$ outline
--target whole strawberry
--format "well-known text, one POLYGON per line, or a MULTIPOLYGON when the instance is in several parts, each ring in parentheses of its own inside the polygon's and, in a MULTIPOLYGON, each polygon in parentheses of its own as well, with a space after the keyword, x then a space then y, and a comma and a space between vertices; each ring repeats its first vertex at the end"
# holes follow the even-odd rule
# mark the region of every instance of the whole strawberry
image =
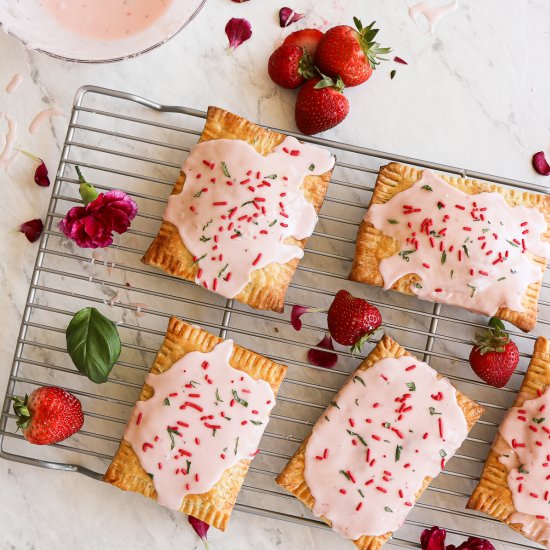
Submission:
POLYGON ((31 443, 39 445, 44 445, 56 443, 66 439, 78 431, 82 427, 84 420, 81 404, 79 400, 71 394, 58 387, 43 387, 32 392, 30 396, 12 398, 14 405, 14 411, 18 418, 17 425, 22 431, 25 438, 31 443))
POLYGON ((469 359, 470 365, 477 376, 492 386, 499 388, 505 386, 517 366, 519 359, 519 353, 516 344, 510 340, 509 336, 504 330, 504 325, 500 319, 494 317, 490 320, 488 330, 483 334, 477 336, 470 354, 469 359))
POLYGON ((296 31, 292 33, 284 40, 283 44, 297 46, 306 50, 310 57, 313 59, 318 45, 323 36, 323 32, 317 29, 308 28, 296 31))
POLYGON ((323 79, 318 77, 307 81, 299 91, 295 107, 295 117, 296 125, 303 134, 310 135, 325 131, 337 125, 345 119, 349 111, 349 102, 342 92, 344 86, 341 79, 334 80, 323 75, 323 79))
POLYGON ((327 321, 329 330, 332 337, 337 343, 347 346, 352 346, 352 352, 360 352, 363 345, 377 328, 381 325, 382 319, 380 312, 376 307, 364 300, 353 296, 345 290, 340 290, 336 295, 328 311, 327 321))
POLYGON ((375 21, 363 28, 361 21, 354 16, 354 20, 357 30, 348 25, 342 25, 331 28, 325 34, 318 45, 315 57, 315 64, 321 72, 332 77, 340 76, 346 86, 351 87, 361 84, 369 79, 373 71, 383 58, 379 56, 390 52, 392 48, 380 47, 379 43, 374 40, 379 30, 374 28, 375 21))
POLYGON ((298 46, 284 44, 273 52, 269 59, 268 66, 268 72, 271 80, 280 86, 289 89, 296 88, 305 82, 306 79, 313 78, 316 74, 309 55, 305 49, 298 46))

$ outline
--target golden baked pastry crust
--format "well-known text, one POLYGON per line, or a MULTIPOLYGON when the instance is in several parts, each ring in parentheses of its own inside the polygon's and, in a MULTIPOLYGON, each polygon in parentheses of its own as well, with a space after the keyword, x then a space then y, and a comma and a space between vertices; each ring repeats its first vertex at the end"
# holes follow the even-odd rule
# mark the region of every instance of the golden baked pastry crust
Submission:
MULTIPOLYGON (((296 497, 311 510, 314 503, 314 498, 307 486, 303 472, 305 468, 305 451, 309 435, 302 443, 296 452, 276 479, 277 484, 286 489, 296 497)), ((405 355, 411 355, 395 341, 385 334, 376 346, 359 366, 356 372, 366 370, 383 358, 398 358, 405 355)), ((469 431, 484 411, 482 407, 456 390, 457 402, 464 414, 469 431)), ((391 532, 378 536, 363 536, 353 541, 359 550, 379 550, 388 540, 392 536, 391 532)), ((415 501, 419 499, 433 479, 426 476, 421 487, 415 496, 415 501)), ((327 524, 331 525, 330 519, 322 518, 327 524)))
MULTIPOLYGON (((287 137, 283 134, 262 128, 239 116, 216 107, 209 107, 204 129, 198 142, 216 139, 236 139, 248 142, 262 155, 268 154, 287 137)), ((250 283, 234 298, 256 309, 269 310, 280 312, 284 311, 284 299, 288 286, 299 263, 299 259, 294 259, 285 264, 272 263, 263 268, 252 271, 250 283)), ((163 220, 160 230, 141 260, 145 264, 157 267, 170 274, 194 282, 198 266, 193 261, 193 256, 185 246, 175 225, 163 220)), ((323 203, 328 188, 332 170, 319 176, 311 175, 305 178, 303 184, 304 194, 307 200, 313 204, 317 214, 323 203)), ((185 174, 180 170, 180 175, 171 194, 179 194, 185 184, 185 174)), ((295 244, 303 249, 307 239, 297 240, 289 237, 286 242, 295 244)))
MULTIPOLYGON (((225 470, 220 480, 206 493, 184 497, 180 512, 193 516, 223 531, 227 526, 233 508, 251 461, 243 459, 232 467, 225 470)), ((192 351, 210 352, 222 339, 172 316, 169 322, 167 333, 150 372, 154 374, 159 374, 169 369, 178 359, 192 351)), ((128 442, 122 439, 119 448, 103 478, 107 482, 124 490, 136 492, 155 500, 156 494, 153 482, 141 465, 139 459, 128 442)), ((260 355, 234 344, 230 363, 233 368, 246 372, 255 379, 261 379, 267 381, 276 395, 286 373, 287 367, 273 362, 260 355)), ((138 400, 148 400, 153 394, 153 389, 145 383, 138 400)))
MULTIPOLYGON (((379 270, 379 265, 382 260, 399 252, 399 243, 391 237, 383 234, 370 223, 363 220, 358 230, 355 254, 349 279, 377 286, 383 286, 383 279, 379 270)), ((519 205, 538 208, 546 220, 548 229, 543 236, 543 240, 550 241, 550 197, 518 190, 505 188, 492 184, 482 183, 476 180, 461 178, 438 174, 446 182, 468 194, 477 194, 483 192, 499 192, 511 207, 519 205)), ((397 194, 409 188, 422 177, 422 170, 397 163, 390 163, 380 169, 370 204, 383 204, 397 194)), ((534 329, 537 317, 537 305, 541 282, 530 284, 523 299, 524 313, 502 308, 497 311, 496 316, 515 325, 525 333, 534 329)), ((391 288, 405 294, 414 295, 409 286, 421 279, 415 274, 408 274, 396 281, 391 288)), ((547 262, 545 258, 533 257, 534 261, 541 267, 541 281, 545 271, 547 262)))
MULTIPOLYGON (((523 535, 528 536, 521 530, 522 524, 510 523, 510 518, 516 511, 513 504, 512 495, 507 482, 508 471, 505 465, 499 462, 500 453, 495 452, 492 448, 486 461, 479 483, 472 494, 467 504, 467 508, 485 513, 501 521, 523 535)), ((533 354, 527 371, 513 406, 520 407, 527 400, 537 398, 539 390, 544 392, 550 382, 550 342, 543 337, 538 337, 535 343, 533 354)), ((498 432, 496 438, 500 438, 498 432)), ((543 542, 533 538, 537 542, 543 542)))

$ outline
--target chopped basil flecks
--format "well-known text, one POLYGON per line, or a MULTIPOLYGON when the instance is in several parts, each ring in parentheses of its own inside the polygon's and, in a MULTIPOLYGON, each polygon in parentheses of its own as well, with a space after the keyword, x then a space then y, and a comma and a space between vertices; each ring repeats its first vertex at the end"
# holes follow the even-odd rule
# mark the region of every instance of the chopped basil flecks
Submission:
POLYGON ((393 219, 387 219, 387 222, 390 224, 398 224, 399 222, 397 220, 393 219))
POLYGON ((313 171, 315 168, 315 164, 311 163, 313 164, 310 164, 309 169, 311 171, 313 171))
POLYGON ((226 164, 225 162, 221 162, 222 171, 226 177, 231 177, 226 164))
POLYGON ((360 376, 357 375, 353 377, 353 382, 355 383, 356 381, 360 382, 363 386, 367 386, 366 385, 364 381, 360 376))
POLYGON ((397 445, 396 447, 395 456, 395 460, 396 462, 400 460, 402 451, 403 451, 403 446, 397 445))
POLYGON ((406 383, 406 384, 410 391, 416 391, 416 386, 414 382, 409 382, 411 383, 406 383))
POLYGON ((368 445, 364 438, 359 434, 348 429, 347 428, 347 433, 351 435, 353 437, 357 437, 357 438, 364 446, 368 446, 368 445))
POLYGON ((429 191, 433 191, 433 188, 432 187, 428 185, 424 185, 423 187, 422 185, 422 189, 429 191))
POLYGON ((166 406, 170 406, 170 401, 167 396, 164 400, 163 405, 166 406))
POLYGON ((232 390, 233 397, 235 401, 245 407, 248 407, 248 402, 245 400, 239 397, 239 396, 236 390, 232 390))
POLYGON ((429 411, 430 415, 439 415, 442 413, 437 412, 435 409, 435 407, 431 406, 430 408, 429 406, 429 411))

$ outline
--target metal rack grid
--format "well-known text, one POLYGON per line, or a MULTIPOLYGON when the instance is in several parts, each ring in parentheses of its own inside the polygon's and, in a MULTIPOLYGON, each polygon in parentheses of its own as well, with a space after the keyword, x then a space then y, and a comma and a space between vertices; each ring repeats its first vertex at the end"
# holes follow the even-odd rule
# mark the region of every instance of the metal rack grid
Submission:
POLYGON ((290 327, 289 311, 294 302, 327 307, 336 291, 343 287, 380 307, 386 332, 448 377, 459 389, 485 406, 487 410, 454 458, 413 509, 408 520, 387 546, 417 548, 421 530, 436 523, 447 528, 451 543, 468 533, 491 538, 497 548, 538 548, 493 519, 463 509, 466 501, 475 485, 499 421, 513 401, 537 335, 550 323, 550 296, 548 276, 543 283, 537 332, 527 335, 511 330, 521 352, 520 366, 505 390, 492 389, 473 377, 467 362, 472 335, 487 322, 481 316, 347 281, 357 226, 368 204, 378 168, 384 161, 397 161, 543 193, 543 188, 502 178, 316 138, 295 137, 327 147, 337 155, 338 161, 318 225, 288 292, 284 315, 254 310, 143 265, 138 261, 159 227, 165 202, 185 155, 200 134, 206 113, 186 108, 161 105, 134 95, 87 85, 77 92, 28 294, 0 421, 0 457, 47 468, 78 472, 99 480, 115 451, 127 417, 163 337, 169 316, 176 315, 290 366, 257 457, 247 477, 237 505, 239 510, 324 528, 298 501, 278 488, 273 480, 359 360, 338 349, 339 364, 331 370, 310 366, 305 359, 306 350, 321 340, 326 324, 323 314, 310 315, 299 334, 290 327), (79 249, 61 235, 56 224, 78 200, 78 182, 73 167, 78 164, 97 189, 123 188, 137 201, 140 210, 130 230, 102 253, 79 249), (28 445, 16 431, 9 398, 48 383, 62 386, 82 399, 86 422, 82 431, 65 442, 44 448, 28 445), (97 387, 75 370, 65 349, 64 330, 75 310, 93 304, 118 324, 123 344, 123 352, 107 383, 97 387))

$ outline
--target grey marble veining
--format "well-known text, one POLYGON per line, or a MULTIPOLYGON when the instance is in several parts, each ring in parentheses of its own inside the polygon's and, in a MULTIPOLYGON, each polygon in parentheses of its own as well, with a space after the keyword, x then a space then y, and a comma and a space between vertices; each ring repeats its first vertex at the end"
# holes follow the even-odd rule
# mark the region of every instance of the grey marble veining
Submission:
MULTIPOLYGON (((547 181, 533 173, 529 162, 533 152, 550 148, 550 76, 547 70, 550 45, 550 4, 542 0, 515 2, 510 0, 460 1, 458 9, 439 22, 434 37, 424 33, 409 19, 405 1, 321 0, 295 0, 291 7, 309 15, 301 23, 326 27, 338 23, 350 23, 353 14, 381 25, 380 41, 393 46, 395 54, 409 61, 409 66, 383 64, 367 85, 346 91, 352 108, 346 122, 326 134, 328 138, 543 184, 547 181), (390 81, 389 70, 397 68, 396 78, 390 81)), ((211 0, 194 22, 180 35, 161 48, 139 58, 112 65, 71 65, 27 51, 10 37, 0 34, 0 111, 8 111, 18 122, 18 146, 44 158, 54 176, 67 121, 57 116, 32 137, 27 130, 36 112, 55 104, 68 114, 76 88, 87 83, 131 91, 160 102, 204 109, 212 103, 268 125, 293 130, 294 92, 275 88, 265 70, 269 54, 287 33, 278 27, 276 15, 279 3, 255 0, 240 5, 226 0, 211 0), (250 18, 254 37, 230 55, 226 54, 225 22, 233 16, 250 18), (22 73, 24 81, 17 92, 9 96, 2 90, 15 73, 22 73)), ((203 547, 184 519, 137 495, 126 494, 81 476, 56 472, 0 461, 0 546, 2 550, 162 548, 194 549, 203 547)), ((0 305, 5 320, 0 334, 0 389, 4 390, 37 248, 11 229, 32 217, 45 217, 50 190, 37 188, 32 181, 33 164, 20 154, 6 172, 0 172, 2 238, 0 242, 0 305)), ((220 549, 300 548, 318 550, 352 547, 330 531, 310 528, 236 512, 225 535, 211 530, 212 548, 220 549)), ((435 358, 433 364, 443 372, 468 376, 467 364, 435 358)), ((465 356, 465 346, 441 339, 436 343, 435 352, 465 356)), ((508 407, 512 394, 493 390, 492 400, 508 407)), ((389 312, 386 321, 407 323, 399 311, 389 312)), ((113 299, 111 287, 97 287, 98 296, 113 299)), ((146 325, 147 319, 136 319, 127 311, 121 318, 146 325)), ((84 267, 96 276, 106 270, 98 265, 84 267)), ((456 335, 457 327, 442 325, 442 333, 456 335)), ((326 251, 343 253, 338 243, 329 243, 326 251)), ((151 354, 132 357, 146 367, 151 354)), ((41 351, 45 362, 56 359, 48 350, 41 351)), ((498 421, 501 412, 490 411, 489 420, 498 421)), ((472 332, 459 330, 460 337, 467 341, 472 332)), ((361 205, 365 198, 359 192, 354 196, 361 205)), ((347 213, 360 217, 360 208, 347 213)), ((177 163, 177 154, 170 154, 169 160, 177 163)), ((515 388, 521 380, 516 376, 512 383, 515 388)), ((143 346, 152 341, 144 334, 143 346)), ((383 293, 372 290, 373 299, 383 293)), ((0 120, 0 136, 5 130, 0 120)))

